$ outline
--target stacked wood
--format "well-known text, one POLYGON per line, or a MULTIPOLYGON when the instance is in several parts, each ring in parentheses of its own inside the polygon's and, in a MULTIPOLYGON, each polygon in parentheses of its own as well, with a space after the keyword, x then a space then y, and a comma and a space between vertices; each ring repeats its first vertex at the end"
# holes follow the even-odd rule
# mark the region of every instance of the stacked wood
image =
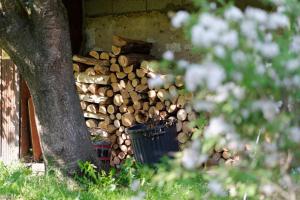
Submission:
POLYGON ((113 39, 112 52, 108 52, 90 51, 87 57, 74 55, 73 60, 73 69, 76 82, 76 86, 81 102, 81 107, 83 111, 87 126, 92 130, 100 129, 106 132, 107 139, 109 139, 112 144, 111 166, 119 165, 125 159, 133 154, 130 138, 126 131, 127 128, 137 123, 144 123, 151 119, 177 119, 176 127, 178 134, 178 141, 182 144, 186 143, 190 138, 193 132, 193 128, 188 123, 196 118, 196 113, 192 110, 188 108, 188 102, 192 97, 189 95, 179 95, 179 91, 183 88, 183 82, 181 77, 176 77, 173 81, 167 82, 159 88, 150 88, 148 84, 148 79, 159 76, 151 67, 151 62, 152 56, 149 55, 152 45, 151 43, 114 36, 113 39))

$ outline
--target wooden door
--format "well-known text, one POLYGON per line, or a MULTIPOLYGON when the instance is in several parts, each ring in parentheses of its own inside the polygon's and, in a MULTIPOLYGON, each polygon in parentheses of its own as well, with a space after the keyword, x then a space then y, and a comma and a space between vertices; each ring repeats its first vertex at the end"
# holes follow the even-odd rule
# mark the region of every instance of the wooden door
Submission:
POLYGON ((20 90, 19 84, 20 80, 19 76, 16 70, 16 67, 11 60, 5 53, 5 52, 1 50, 0 61, 0 98, 1 96, 0 109, 1 130, 0 137, 0 160, 4 161, 4 163, 9 163, 19 160, 19 141, 20 119, 20 110, 19 106, 20 90))

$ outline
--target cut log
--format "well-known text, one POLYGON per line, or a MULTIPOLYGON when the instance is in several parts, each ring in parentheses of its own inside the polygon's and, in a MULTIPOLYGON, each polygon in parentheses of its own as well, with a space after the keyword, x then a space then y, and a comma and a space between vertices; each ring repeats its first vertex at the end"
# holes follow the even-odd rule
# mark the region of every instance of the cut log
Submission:
POLYGON ((150 54, 151 49, 152 45, 148 44, 150 45, 143 43, 128 43, 128 44, 121 47, 120 47, 113 45, 112 48, 112 52, 116 55, 122 54, 135 53, 150 54))
POLYGON ((117 128, 119 128, 121 125, 120 121, 116 119, 115 121, 114 119, 114 126, 117 128))
POLYGON ((181 76, 176 76, 175 81, 175 85, 178 87, 182 87, 184 84, 183 77, 181 76))
POLYGON ((92 113, 96 114, 98 111, 98 106, 94 104, 89 104, 86 109, 86 111, 92 113))
POLYGON ((114 100, 113 101, 116 106, 121 106, 124 101, 122 96, 120 94, 116 94, 114 97, 114 100))
POLYGON ((186 143, 189 139, 188 135, 183 132, 180 132, 177 137, 178 141, 183 144, 184 143, 186 143))
POLYGON ((86 119, 86 124, 88 128, 96 128, 98 123, 97 124, 97 120, 92 119, 88 119, 87 121, 86 119))
POLYGON ((109 76, 103 75, 88 76, 87 74, 83 73, 79 73, 75 75, 75 79, 77 82, 86 83, 93 83, 98 84, 105 85, 109 84, 109 76))
POLYGON ((77 91, 80 93, 87 93, 88 91, 89 84, 76 82, 75 84, 76 84, 77 91))
POLYGON ((126 127, 129 127, 133 125, 135 121, 133 115, 129 113, 126 113, 122 115, 122 119, 121 122, 122 120, 122 125, 126 127))
POLYGON ((140 78, 144 77, 146 73, 143 69, 136 69, 136 75, 140 78))
POLYGON ((116 75, 118 79, 123 79, 128 75, 126 73, 122 72, 117 72, 116 75))
POLYGON ((113 105, 109 105, 107 108, 107 112, 110 114, 114 114, 115 113, 115 109, 113 105))
POLYGON ((136 75, 134 72, 130 72, 128 75, 128 79, 131 80, 133 80, 136 76, 136 75))
POLYGON ((124 142, 126 146, 130 146, 131 144, 131 140, 130 139, 126 139, 124 142))
POLYGON ((79 94, 79 99, 82 101, 90 102, 91 103, 95 103, 102 104, 102 105, 108 102, 108 98, 106 97, 101 96, 97 95, 81 94, 79 94))
POLYGON ((114 35, 112 39, 112 43, 114 46, 121 47, 128 46, 130 45, 135 47, 136 49, 138 45, 139 46, 142 46, 147 47, 147 45, 150 50, 152 46, 152 43, 146 42, 145 41, 129 39, 124 37, 114 35))
POLYGON ((89 118, 103 120, 105 119, 106 115, 100 114, 96 114, 88 112, 84 112, 84 116, 85 118, 89 118))
POLYGON ((118 82, 117 76, 113 73, 110 74, 110 79, 111 83, 115 83, 118 82))
POLYGON ((148 91, 148 85, 144 85, 140 84, 135 87, 135 91, 140 92, 138 93, 146 92, 147 89, 148 91))
POLYGON ((93 50, 89 52, 89 55, 94 58, 97 59, 101 58, 100 57, 99 54, 102 53, 94 50, 93 50))
POLYGON ((180 109, 179 111, 178 109, 177 115, 177 119, 181 121, 184 121, 187 117, 187 113, 184 109, 180 109))
POLYGON ((168 113, 172 113, 176 110, 177 106, 173 104, 172 104, 168 107, 167 111, 168 113))
POLYGON ((99 87, 98 91, 97 92, 99 96, 106 96, 106 91, 110 89, 110 87, 99 87))
POLYGON ((148 121, 149 117, 148 113, 145 111, 139 111, 141 110, 137 111, 135 115, 133 116, 135 116, 135 120, 139 123, 144 123, 148 121))
POLYGON ((142 77, 140 82, 142 83, 140 84, 147 85, 148 83, 148 78, 146 77, 142 77))
POLYGON ((167 91, 164 89, 159 89, 157 93, 157 97, 161 100, 160 101, 164 102, 163 101, 168 99, 169 96, 167 91))
POLYGON ((101 52, 100 57, 100 59, 105 60, 109 60, 110 58, 110 56, 108 52, 101 52))
POLYGON ((186 101, 185 96, 181 95, 180 95, 177 100, 177 107, 180 108, 184 108, 185 104, 186 106, 186 101))
POLYGON ((80 103, 82 110, 86 110, 87 106, 88 106, 88 103, 84 101, 80 101, 80 103))
POLYGON ((97 94, 100 86, 94 83, 90 84, 88 87, 88 91, 92 93, 93 94, 97 94))
POLYGON ((108 67, 104 67, 100 65, 95 65, 94 68, 94 70, 96 74, 100 74, 107 75, 109 72, 109 68, 108 67))
POLYGON ((98 110, 100 114, 107 114, 107 111, 105 106, 101 105, 100 105, 98 110))
POLYGON ((110 59, 110 63, 113 64, 117 62, 117 58, 116 57, 113 57, 110 59))
POLYGON ((121 72, 119 64, 114 63, 116 64, 111 64, 110 69, 111 72, 121 72))
POLYGON ((96 73, 93 67, 91 67, 87 68, 84 72, 84 74, 85 74, 89 76, 93 76, 97 74, 96 73))
POLYGON ((73 61, 81 63, 88 65, 99 65, 105 67, 109 66, 110 62, 109 64, 109 61, 105 60, 101 60, 93 58, 84 57, 79 55, 74 55, 73 57, 73 61))
POLYGON ((120 84, 118 83, 112 83, 111 85, 113 89, 114 94, 115 93, 121 91, 122 88, 120 84))
POLYGON ((133 70, 133 65, 129 65, 129 66, 123 68, 123 71, 127 74, 131 73, 133 70))
POLYGON ((118 61, 121 66, 124 67, 131 65, 135 65, 139 63, 144 60, 148 60, 153 58, 152 56, 144 54, 129 54, 125 55, 121 55, 118 57, 118 61))
MULTIPOLYGON (((118 158, 120 158, 122 160, 126 158, 126 154, 125 152, 121 152, 118 154, 118 158)), ((127 152, 127 146, 126 148, 126 152, 127 152)), ((121 146, 126 146, 124 145, 123 145, 121 146)))
POLYGON ((114 93, 113 90, 110 89, 106 91, 106 96, 109 97, 113 97, 114 93))

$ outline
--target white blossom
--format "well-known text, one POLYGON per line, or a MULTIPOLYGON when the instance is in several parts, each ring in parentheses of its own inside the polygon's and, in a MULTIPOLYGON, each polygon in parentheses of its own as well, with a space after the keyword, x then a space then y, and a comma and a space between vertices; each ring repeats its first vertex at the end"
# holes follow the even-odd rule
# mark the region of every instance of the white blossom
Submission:
POLYGON ((197 111, 205 111, 209 112, 213 111, 214 107, 215 109, 215 105, 214 103, 209 101, 199 100, 200 101, 196 101, 193 105, 194 109, 197 111))
POLYGON ((178 11, 174 17, 172 18, 171 22, 173 26, 173 27, 178 28, 179 28, 188 21, 190 16, 188 12, 186 11, 178 11))
POLYGON ((149 89, 150 88, 156 88, 162 86, 164 83, 164 79, 159 75, 157 76, 155 76, 155 77, 148 80, 149 89))
POLYGON ((254 20, 259 23, 262 24, 263 24, 267 23, 268 19, 268 15, 267 12, 261 9, 251 7, 247 7, 245 11, 245 16, 250 19, 254 20))
POLYGON ((199 23, 206 29, 215 31, 217 33, 221 33, 227 31, 229 27, 226 21, 221 18, 215 16, 208 13, 204 13, 200 15, 199 19, 199 23))
POLYGON ((210 181, 208 184, 208 188, 211 192, 215 194, 215 195, 222 196, 226 195, 226 194, 222 185, 218 182, 214 180, 210 181))
POLYGON ((167 60, 172 61, 174 58, 174 53, 172 51, 168 50, 169 51, 164 52, 163 57, 166 61, 167 60))
POLYGON ((275 190, 276 190, 274 186, 271 184, 264 184, 266 185, 262 185, 261 188, 260 188, 263 193, 267 196, 272 196, 270 195, 274 194, 275 190))
POLYGON ((214 54, 219 58, 224 58, 226 56, 226 52, 223 46, 219 45, 218 45, 214 47, 214 54))
POLYGON ((205 130, 204 135, 207 138, 214 137, 225 134, 232 131, 232 129, 230 125, 226 123, 223 117, 215 117, 211 119, 208 126, 205 130))
POLYGON ((133 181, 130 185, 131 190, 133 191, 137 191, 139 189, 140 185, 140 180, 137 179, 133 181))
POLYGON ((300 35, 297 35, 293 37, 290 45, 290 51, 294 53, 300 53, 300 35))
POLYGON ((284 28, 289 27, 290 21, 289 23, 289 18, 285 15, 281 13, 271 13, 269 16, 268 24, 267 24, 269 29, 275 30, 279 28, 284 28))
POLYGON ((291 140, 298 143, 300 142, 300 127, 292 127, 291 129, 290 127, 290 132, 289 136, 290 140, 291 140))
POLYGON ((256 46, 257 50, 266 58, 273 58, 280 54, 278 53, 280 52, 278 44, 273 42, 267 42, 263 43, 258 43, 256 46))
POLYGON ((219 36, 217 32, 209 30, 205 30, 200 24, 196 25, 192 28, 191 33, 192 42, 195 46, 202 47, 209 47, 213 45, 217 41, 219 36))
POLYGON ((243 14, 241 10, 238 8, 234 6, 233 6, 229 8, 225 11, 224 16, 227 20, 238 22, 239 21, 243 18, 243 14))
POLYGON ((199 140, 194 140, 191 145, 190 147, 184 149, 182 159, 181 157, 181 161, 183 165, 186 169, 194 169, 198 167, 207 161, 208 156, 200 153, 201 149, 201 144, 199 140))
POLYGON ((187 61, 182 59, 177 62, 179 68, 184 69, 186 69, 189 65, 190 63, 187 61))
POLYGON ((288 60, 285 65, 287 70, 289 71, 293 71, 298 69, 300 67, 300 63, 299 59, 291 59, 293 60, 288 60))
POLYGON ((240 25, 241 33, 250 40, 256 40, 258 36, 257 29, 257 25, 254 21, 250 20, 243 20, 240 25))
POLYGON ((196 64, 192 64, 187 70, 185 76, 185 80, 186 86, 189 91, 195 91, 198 86, 201 85, 206 84, 207 88, 212 91, 216 90, 219 85, 221 85, 222 82, 225 78, 225 70, 215 63, 208 62, 201 65, 196 64))
POLYGON ((239 64, 244 64, 246 60, 246 56, 245 53, 239 50, 240 51, 236 51, 232 53, 231 58, 232 56, 232 62, 233 60, 234 64, 241 65, 239 64))
POLYGON ((279 108, 278 103, 275 102, 270 100, 259 100, 254 102, 253 103, 252 108, 255 110, 261 110, 265 119, 269 121, 271 121, 275 118, 277 113, 279 113, 279 108))
POLYGON ((232 30, 228 32, 227 32, 222 35, 221 35, 220 39, 220 43, 227 47, 231 49, 233 49, 237 47, 239 42, 238 35, 238 33, 236 31, 232 30))

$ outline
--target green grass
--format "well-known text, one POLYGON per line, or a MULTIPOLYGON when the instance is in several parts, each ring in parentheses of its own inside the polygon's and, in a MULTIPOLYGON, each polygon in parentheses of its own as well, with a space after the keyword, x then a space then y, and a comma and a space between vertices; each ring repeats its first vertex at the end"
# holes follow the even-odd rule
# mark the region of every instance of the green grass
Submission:
POLYGON ((197 197, 201 197, 206 192, 205 183, 201 176, 181 178, 161 184, 153 179, 164 179, 165 175, 160 176, 156 170, 145 167, 137 167, 130 165, 123 167, 120 172, 116 173, 112 171, 109 176, 101 175, 92 171, 87 165, 83 167, 83 175, 76 178, 77 181, 71 181, 61 175, 53 170, 48 171, 45 175, 35 175, 28 169, 23 166, 11 167, 6 167, 0 163, 0 199, 51 199, 55 200, 68 199, 86 199, 90 200, 103 199, 107 200, 111 199, 122 200, 130 199, 135 196, 140 192, 145 192, 145 199, 151 199, 155 200, 160 199, 202 199, 197 197), (138 191, 132 191, 130 188, 130 184, 135 180, 140 180, 142 183, 138 191))

